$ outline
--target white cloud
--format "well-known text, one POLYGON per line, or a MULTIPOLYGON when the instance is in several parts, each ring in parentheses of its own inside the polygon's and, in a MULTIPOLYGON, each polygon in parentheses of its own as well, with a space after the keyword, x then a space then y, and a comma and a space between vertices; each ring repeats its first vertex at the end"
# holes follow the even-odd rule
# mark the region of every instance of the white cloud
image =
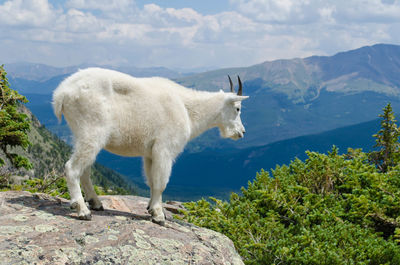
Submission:
POLYGON ((131 10, 136 8, 135 7, 134 2, 129 0, 68 0, 65 6, 68 8, 76 9, 95 10, 100 10, 105 12, 118 11, 118 12, 131 10))
POLYGON ((337 11, 335 14, 336 18, 342 22, 365 23, 396 23, 400 22, 400 1, 398 0, 392 2, 388 2, 377 0, 367 0, 369 1, 358 0, 346 1, 340 0, 336 7, 337 11))
POLYGON ((93 15, 89 13, 85 13, 76 9, 69 9, 67 13, 60 18, 55 21, 57 26, 62 30, 66 30, 67 32, 82 33, 92 33, 100 31, 104 28, 102 25, 104 22, 93 15))
POLYGON ((39 27, 48 26, 48 23, 52 21, 55 17, 57 15, 57 11, 53 9, 47 0, 11 0, 6 2, 2 5, 0 5, 0 22, 4 25, 20 26, 33 27, 39 27))
POLYGON ((245 0, 231 0, 237 7, 238 12, 245 14, 257 21, 271 23, 298 24, 309 23, 313 22, 319 18, 315 15, 319 12, 314 6, 318 6, 318 3, 313 3, 309 0, 253 0, 249 1, 245 0))
POLYGON ((169 67, 185 68, 211 66, 221 67, 250 65, 267 60, 282 58, 304 57, 314 54, 331 54, 338 51, 350 49, 379 42, 400 43, 400 0, 331 0, 327 1, 309 0, 230 0, 231 5, 230 10, 210 15, 204 15, 191 8, 166 8, 150 3, 140 7, 130 0, 69 0, 55 7, 46 0, 10 0, 0 4, 0 47, 11 50, 1 53, 0 61, 16 61, 29 60, 62 65, 74 63, 100 62, 126 63, 138 66, 162 65, 169 67), (17 52, 30 50, 35 52, 17 52))

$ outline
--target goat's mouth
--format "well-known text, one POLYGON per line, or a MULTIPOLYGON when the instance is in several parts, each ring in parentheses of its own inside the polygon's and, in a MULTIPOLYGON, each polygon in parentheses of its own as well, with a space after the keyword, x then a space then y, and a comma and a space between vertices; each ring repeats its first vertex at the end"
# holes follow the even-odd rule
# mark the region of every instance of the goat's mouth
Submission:
POLYGON ((220 128, 220 136, 223 138, 229 138, 233 140, 237 140, 243 138, 244 136, 244 132, 233 130, 224 130, 220 128))
POLYGON ((230 138, 234 140, 238 140, 244 137, 244 134, 240 132, 237 132, 237 133, 231 136, 230 138))

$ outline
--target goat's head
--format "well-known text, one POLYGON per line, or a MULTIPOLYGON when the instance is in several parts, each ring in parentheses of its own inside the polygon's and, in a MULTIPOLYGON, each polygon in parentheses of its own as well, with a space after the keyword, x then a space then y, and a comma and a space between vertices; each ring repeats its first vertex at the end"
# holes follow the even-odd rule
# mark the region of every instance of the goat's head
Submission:
POLYGON ((221 114, 221 123, 219 127, 221 136, 225 138, 230 138, 236 140, 244 137, 245 129, 241 121, 240 115, 241 113, 241 101, 248 98, 248 96, 242 96, 242 84, 240 79, 238 75, 239 88, 237 94, 235 94, 232 81, 229 75, 230 88, 231 92, 227 94, 221 114))

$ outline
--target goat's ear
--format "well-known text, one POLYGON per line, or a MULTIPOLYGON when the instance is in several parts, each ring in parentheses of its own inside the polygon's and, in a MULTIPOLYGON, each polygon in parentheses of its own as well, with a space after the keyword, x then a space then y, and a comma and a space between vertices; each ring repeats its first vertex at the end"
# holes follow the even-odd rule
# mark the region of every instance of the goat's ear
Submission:
POLYGON ((233 95, 229 95, 226 100, 229 102, 236 102, 244 100, 250 97, 248 96, 243 96, 233 95))

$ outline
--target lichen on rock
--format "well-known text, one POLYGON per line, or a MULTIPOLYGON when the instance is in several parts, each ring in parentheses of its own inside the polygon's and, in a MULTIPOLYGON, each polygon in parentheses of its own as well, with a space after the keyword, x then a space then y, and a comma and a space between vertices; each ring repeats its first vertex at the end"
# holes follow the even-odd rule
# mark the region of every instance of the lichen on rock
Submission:
POLYGON ((42 233, 51 232, 58 232, 59 230, 59 229, 53 226, 44 224, 40 224, 40 225, 35 226, 35 230, 38 232, 42 233))
POLYGON ((27 233, 33 231, 32 227, 25 225, 18 225, 14 226, 10 225, 1 225, 0 228, 0 235, 2 234, 7 235, 11 235, 23 233, 27 233))

